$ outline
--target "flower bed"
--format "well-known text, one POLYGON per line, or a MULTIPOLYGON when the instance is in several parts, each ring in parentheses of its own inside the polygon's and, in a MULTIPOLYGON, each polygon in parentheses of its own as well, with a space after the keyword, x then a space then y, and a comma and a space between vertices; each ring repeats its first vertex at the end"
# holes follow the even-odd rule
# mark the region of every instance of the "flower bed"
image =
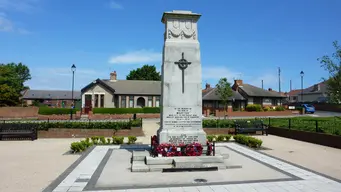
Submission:
MULTIPOLYGON (((163 143, 159 144, 158 139, 156 135, 155 135, 151 137, 151 150, 152 156, 172 157, 175 156, 201 156, 203 153, 203 146, 199 143, 193 142, 195 143, 187 144, 182 144, 176 145, 169 143, 163 143)), ((215 155, 214 148, 215 150, 214 143, 211 143, 207 142, 207 151, 206 155, 208 156, 215 155)))

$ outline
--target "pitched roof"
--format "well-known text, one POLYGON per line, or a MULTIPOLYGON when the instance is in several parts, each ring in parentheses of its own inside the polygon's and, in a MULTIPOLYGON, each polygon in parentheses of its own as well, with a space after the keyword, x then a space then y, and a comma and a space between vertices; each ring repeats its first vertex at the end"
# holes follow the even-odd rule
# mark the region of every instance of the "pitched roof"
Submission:
MULTIPOLYGON (((306 94, 322 93, 328 92, 327 91, 327 86, 325 81, 318 83, 303 90, 303 95, 306 94)), ((300 94, 300 93, 301 92, 297 93, 300 94)))
POLYGON ((161 95, 161 81, 157 81, 137 80, 118 80, 114 81, 106 80, 102 80, 103 82, 114 89, 115 89, 115 94, 130 94, 149 95, 161 95))
POLYGON ((282 95, 277 92, 265 90, 261 88, 253 86, 254 85, 246 84, 242 84, 242 85, 238 87, 243 91, 249 96, 257 97, 280 97, 284 98, 285 96, 282 95))
POLYGON ((302 91, 298 89, 294 89, 296 90, 292 90, 286 94, 289 96, 296 96, 297 95, 302 91))
MULTIPOLYGON (((23 99, 55 99, 64 100, 62 99, 68 100, 72 99, 72 91, 66 90, 27 90, 23 97, 23 99)), ((79 91, 74 91, 73 99, 77 100, 80 99, 81 99, 81 92, 79 91)))
MULTIPOLYGON (((217 95, 217 90, 216 88, 212 88, 210 91, 204 92, 203 91, 202 99, 205 100, 220 100, 218 93, 217 95)), ((233 99, 238 100, 245 100, 245 99, 239 92, 232 90, 232 96, 228 99, 231 100, 233 99)))

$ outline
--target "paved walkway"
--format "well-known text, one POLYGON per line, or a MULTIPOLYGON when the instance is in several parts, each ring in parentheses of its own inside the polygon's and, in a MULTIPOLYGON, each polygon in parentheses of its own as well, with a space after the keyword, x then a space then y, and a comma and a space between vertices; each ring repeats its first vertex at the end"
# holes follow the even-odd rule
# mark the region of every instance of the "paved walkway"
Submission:
MULTIPOLYGON (((101 190, 101 192, 140 192, 144 191, 159 192, 182 192, 186 191, 205 192, 252 192, 318 192, 336 192, 341 190, 341 183, 338 182, 307 170, 302 169, 293 165, 271 157, 239 145, 234 143, 223 143, 218 146, 226 146, 243 154, 246 156, 250 157, 290 174, 296 177, 296 180, 290 181, 266 182, 258 182, 248 183, 212 185, 199 186, 181 187, 158 188, 140 189, 112 190, 101 190)), ((62 180, 58 186, 52 192, 71 192, 82 191, 87 185, 89 181, 109 149, 118 149, 120 146, 98 146, 92 151, 88 155, 66 178, 62 180)))

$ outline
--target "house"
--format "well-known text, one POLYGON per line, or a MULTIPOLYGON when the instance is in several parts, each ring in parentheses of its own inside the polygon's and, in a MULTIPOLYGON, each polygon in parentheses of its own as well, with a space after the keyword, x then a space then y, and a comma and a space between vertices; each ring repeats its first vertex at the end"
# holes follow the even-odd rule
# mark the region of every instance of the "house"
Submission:
POLYGON ((248 84, 244 84, 242 80, 235 80, 235 81, 232 87, 233 90, 238 92, 239 93, 244 97, 246 101, 246 105, 251 104, 259 104, 262 106, 277 106, 282 104, 286 96, 284 94, 276 92, 271 89, 267 90, 248 84))
POLYGON ((75 102, 80 101, 81 97, 81 92, 79 91, 74 91, 73 94, 73 99, 72 96, 72 91, 64 90, 30 90, 30 89, 23 92, 23 96, 21 98, 23 102, 27 105, 32 105, 34 101, 50 106, 61 107, 70 107, 74 100, 75 102))
POLYGON ((84 113, 88 113, 93 108, 128 108, 151 107, 159 107, 160 105, 161 85, 161 81, 130 80, 117 80, 117 74, 115 70, 114 72, 110 73, 110 79, 98 79, 92 82, 85 87, 81 90, 82 106, 84 113))
POLYGON ((298 101, 301 102, 326 102, 329 100, 328 96, 328 92, 327 85, 325 81, 318 83, 303 90, 303 97, 300 95, 302 95, 300 92, 299 95, 298 101))
MULTIPOLYGON (((94 108, 129 108, 152 107, 159 107, 161 100, 161 81, 131 80, 117 80, 117 73, 115 71, 110 74, 110 79, 97 79, 92 82, 83 88, 81 91, 83 113, 87 113, 94 108)), ((230 100, 228 107, 232 112, 233 108, 237 110, 244 108, 248 104, 275 105, 279 105, 279 100, 285 97, 279 94, 272 92, 247 84, 243 84, 242 80, 236 80, 234 85, 232 86, 233 90, 233 94, 230 100)), ((220 101, 219 97, 216 93, 216 88, 212 88, 207 83, 205 88, 202 92, 203 105, 203 109, 208 109, 212 110, 219 109, 224 109, 220 101)))
POLYGON ((318 83, 307 88, 303 89, 303 93, 302 95, 302 90, 299 89, 290 91, 288 94, 288 101, 289 103, 302 102, 326 102, 329 100, 328 96, 328 92, 327 85, 325 81, 318 83))

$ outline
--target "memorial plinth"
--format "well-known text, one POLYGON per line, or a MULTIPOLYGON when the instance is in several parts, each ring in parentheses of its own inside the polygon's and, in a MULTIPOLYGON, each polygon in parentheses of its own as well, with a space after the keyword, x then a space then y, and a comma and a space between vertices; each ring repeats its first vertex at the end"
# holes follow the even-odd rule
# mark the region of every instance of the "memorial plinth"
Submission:
POLYGON ((161 98, 161 120, 158 132, 159 143, 171 143, 176 145, 182 143, 187 144, 196 142, 206 146, 206 134, 202 127, 202 77, 200 53, 200 47, 198 37, 197 23, 201 15, 193 13, 190 11, 174 11, 163 13, 162 21, 165 25, 162 69, 161 98))

